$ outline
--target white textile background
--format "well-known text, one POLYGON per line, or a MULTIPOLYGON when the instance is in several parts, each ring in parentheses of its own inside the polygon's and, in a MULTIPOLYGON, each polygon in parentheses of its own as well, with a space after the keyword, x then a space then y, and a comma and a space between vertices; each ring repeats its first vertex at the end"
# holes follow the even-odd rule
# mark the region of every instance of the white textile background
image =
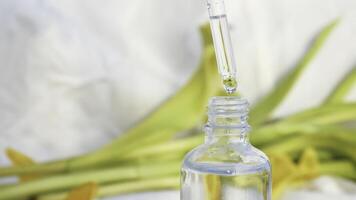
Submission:
MULTIPOLYGON (((118 0, 76 0, 0 0, 0 152, 10 146, 27 153, 40 161, 83 153, 103 145, 136 122, 185 83, 197 66, 201 50, 198 25, 206 21, 207 17, 204 0, 195 1, 187 0, 132 0, 128 1, 118 0)), ((342 17, 342 22, 319 55, 313 62, 296 87, 275 114, 282 115, 307 107, 317 105, 336 83, 356 62, 356 0, 226 0, 229 19, 232 29, 232 37, 238 65, 240 87, 243 94, 252 102, 269 90, 283 74, 293 65, 303 52, 312 38, 321 27, 337 17, 342 17)), ((336 199, 328 193, 336 194, 339 200, 355 199, 338 181, 328 180, 322 184, 317 181, 311 191, 302 191, 294 196, 303 195, 298 199, 319 199, 336 199), (322 190, 320 185, 330 185, 335 190, 322 190)), ((177 199, 179 195, 175 192, 145 194, 143 199, 177 199)), ((141 197, 129 195, 117 199, 139 199, 141 197)), ((1 153, 0 164, 8 163, 1 153)), ((295 199, 291 194, 285 199, 295 199)), ((350 98, 356 96, 356 91, 350 98)))

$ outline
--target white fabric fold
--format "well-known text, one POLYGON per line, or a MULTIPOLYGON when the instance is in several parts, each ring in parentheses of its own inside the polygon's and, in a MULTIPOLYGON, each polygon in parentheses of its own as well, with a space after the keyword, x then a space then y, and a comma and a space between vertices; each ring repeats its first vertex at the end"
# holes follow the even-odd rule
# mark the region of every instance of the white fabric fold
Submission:
MULTIPOLYGON (((28 154, 41 161, 75 155, 93 150, 108 142, 141 119, 184 84, 195 70, 199 61, 202 47, 198 29, 199 24, 207 20, 207 15, 204 0, 197 1, 185 0, 152 0, 148 1, 136 0, 108 0, 104 1, 70 0, 0 0, 0 152, 10 146, 28 154)), ((342 22, 319 55, 313 62, 296 87, 276 113, 280 116, 304 108, 319 104, 335 84, 356 62, 356 44, 353 40, 356 33, 356 1, 344 0, 226 0, 228 14, 232 29, 232 37, 238 65, 239 83, 242 93, 252 102, 272 88, 277 81, 299 58, 312 38, 320 28, 338 16, 342 16, 342 22)), ((9 164, 4 156, 0 153, 0 165, 9 164)), ((349 97, 355 99, 356 91, 349 97)), ((163 194, 162 199, 172 198, 163 194)))

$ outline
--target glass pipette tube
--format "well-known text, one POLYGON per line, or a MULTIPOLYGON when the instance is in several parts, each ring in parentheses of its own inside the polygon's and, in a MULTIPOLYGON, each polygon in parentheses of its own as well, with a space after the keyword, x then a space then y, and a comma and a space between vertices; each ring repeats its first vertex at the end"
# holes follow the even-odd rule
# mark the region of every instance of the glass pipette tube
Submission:
POLYGON ((207 5, 210 19, 210 23, 213 39, 216 57, 218 69, 220 74, 222 78, 224 87, 227 93, 231 94, 235 92, 237 88, 236 73, 236 67, 229 29, 225 9, 224 0, 207 0, 207 5))

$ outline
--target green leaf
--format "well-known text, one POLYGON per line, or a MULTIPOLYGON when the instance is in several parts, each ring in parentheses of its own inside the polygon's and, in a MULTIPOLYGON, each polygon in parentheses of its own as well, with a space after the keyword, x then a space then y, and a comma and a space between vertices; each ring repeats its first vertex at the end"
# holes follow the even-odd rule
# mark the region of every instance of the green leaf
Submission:
POLYGON ((289 137, 298 133, 310 133, 314 132, 319 131, 321 127, 327 127, 326 129, 332 130, 336 132, 340 132, 340 130, 331 129, 330 127, 336 124, 343 123, 351 121, 356 121, 356 103, 342 103, 340 104, 336 104, 324 105, 299 112, 292 115, 279 120, 259 127, 255 129, 251 132, 250 139, 251 143, 255 145, 259 146, 270 143, 289 137))
POLYGON ((303 121, 315 124, 319 124, 336 123, 345 122, 353 120, 356 120, 356 103, 352 102, 354 103, 344 103, 328 105, 324 105, 319 107, 309 109, 290 116, 284 119, 282 123, 290 123, 299 122, 303 121))
POLYGON ((27 182, 8 186, 0 189, 0 200, 18 199, 27 197, 40 195, 42 194, 64 190, 73 188, 89 182, 94 182, 99 185, 115 182, 154 178, 175 175, 179 174, 179 169, 181 165, 181 161, 173 161, 169 162, 154 162, 141 165, 119 166, 108 168, 92 170, 86 170, 74 173, 61 174, 45 177, 27 182))
MULTIPOLYGON (((179 175, 171 175, 171 176, 145 179, 141 179, 132 181, 118 182, 98 186, 98 192, 97 197, 116 196, 123 194, 137 192, 157 190, 172 189, 179 189, 180 181, 179 175)), ((67 196, 67 192, 61 192, 57 193, 53 193, 42 195, 36 198, 38 200, 63 200, 67 196)))
POLYGON ((356 67, 355 65, 349 73, 347 73, 347 74, 333 90, 330 94, 325 100, 324 104, 331 104, 343 102, 345 98, 348 94, 351 89, 355 87, 356 83, 356 67))
POLYGON ((299 153, 304 149, 309 147, 320 148, 334 153, 334 154, 349 158, 351 160, 356 161, 356 156, 354 152, 356 151, 355 143, 350 143, 349 141, 345 141, 345 139, 350 138, 353 140, 355 139, 353 134, 347 133, 336 133, 331 130, 330 132, 321 130, 322 131, 311 134, 296 134, 289 138, 283 139, 273 143, 270 143, 262 147, 262 150, 268 154, 281 153, 292 155, 299 153))
POLYGON ((315 40, 312 43, 308 50, 294 68, 294 69, 284 76, 282 80, 278 83, 276 87, 259 101, 256 105, 252 107, 250 114, 250 124, 253 126, 259 125, 268 119, 275 108, 280 104, 290 91, 310 62, 313 60, 323 46, 325 42, 338 23, 339 19, 333 21, 325 27, 322 30, 317 36, 315 40))
POLYGON ((324 163, 320 166, 320 173, 324 175, 328 175, 339 176, 350 179, 356 180, 356 169, 353 162, 348 160, 335 160, 337 161, 332 161, 324 163))

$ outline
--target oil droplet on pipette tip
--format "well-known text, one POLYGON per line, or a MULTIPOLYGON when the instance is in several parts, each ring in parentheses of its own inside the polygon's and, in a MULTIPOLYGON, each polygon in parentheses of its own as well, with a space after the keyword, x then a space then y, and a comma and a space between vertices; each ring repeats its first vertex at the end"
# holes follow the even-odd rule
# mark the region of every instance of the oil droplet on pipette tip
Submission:
POLYGON ((233 77, 227 77, 223 79, 223 83, 225 91, 229 94, 234 94, 232 93, 236 92, 237 86, 237 82, 235 78, 233 77))

